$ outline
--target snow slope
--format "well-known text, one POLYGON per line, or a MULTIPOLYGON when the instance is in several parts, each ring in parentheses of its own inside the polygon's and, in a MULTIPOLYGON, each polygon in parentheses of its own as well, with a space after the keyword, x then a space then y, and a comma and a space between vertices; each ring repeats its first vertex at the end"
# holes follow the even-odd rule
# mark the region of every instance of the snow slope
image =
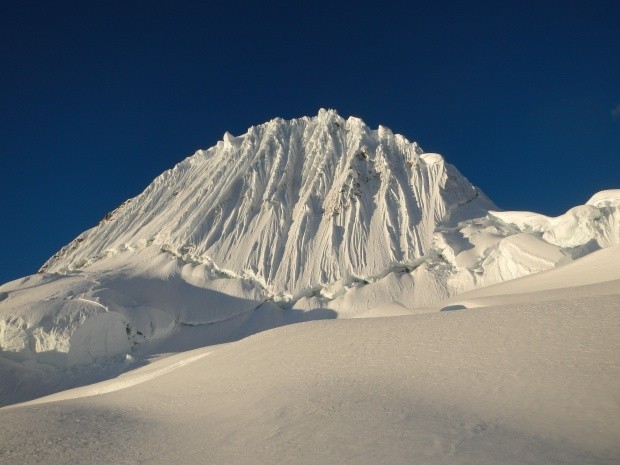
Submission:
POLYGON ((490 307, 384 318, 317 321, 270 330, 231 344, 182 353, 100 384, 65 392, 27 404, 0 409, 0 456, 8 463, 37 463, 54 457, 54 463, 288 463, 311 464, 325 463, 532 464, 612 464, 620 462, 620 363, 620 287, 616 284, 604 295, 598 295, 602 270, 613 270, 619 256, 618 246, 593 254, 572 264, 512 282, 511 292, 501 292, 502 285, 487 288, 490 307), (590 270, 579 297, 571 296, 565 280, 590 270), (550 293, 547 300, 539 302, 536 293, 527 294, 529 288, 550 293), (532 297, 515 305, 512 292, 532 297))
POLYGON ((203 267, 186 263, 152 248, 136 254, 122 254, 92 266, 87 272, 78 272, 68 275, 36 275, 9 283, 0 288, 6 297, 0 304, 0 405, 25 400, 67 388, 115 376, 142 363, 153 353, 176 352, 236 340, 259 331, 291 323, 320 318, 335 318, 335 312, 326 309, 303 312, 277 306, 249 281, 235 278, 218 278, 207 273, 203 267))

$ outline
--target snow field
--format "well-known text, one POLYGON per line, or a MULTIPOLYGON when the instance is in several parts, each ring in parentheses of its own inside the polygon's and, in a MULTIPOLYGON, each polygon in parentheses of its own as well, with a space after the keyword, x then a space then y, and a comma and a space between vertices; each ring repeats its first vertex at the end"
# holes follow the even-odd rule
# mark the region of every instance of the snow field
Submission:
POLYGON ((64 392, 56 402, 0 409, 0 433, 3 455, 11 463, 34 463, 52 455, 64 463, 168 463, 172 460, 184 463, 412 463, 562 463, 566 464, 615 463, 620 459, 618 386, 619 374, 618 310, 620 299, 617 295, 491 307, 482 309, 383 318, 322 321, 289 326, 262 333, 213 351, 207 358, 202 350, 181 354, 190 362, 181 366, 159 361, 174 370, 149 379, 135 372, 140 384, 105 382, 121 390, 84 398, 80 390, 64 392))

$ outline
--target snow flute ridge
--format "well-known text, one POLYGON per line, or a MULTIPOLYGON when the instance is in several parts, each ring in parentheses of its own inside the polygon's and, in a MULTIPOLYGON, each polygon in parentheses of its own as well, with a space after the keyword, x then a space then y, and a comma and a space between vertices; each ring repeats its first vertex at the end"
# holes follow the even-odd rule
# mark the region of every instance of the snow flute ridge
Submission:
POLYGON ((376 275, 396 264, 413 263, 430 251, 437 226, 447 221, 461 205, 468 204, 468 211, 481 215, 494 206, 484 194, 437 154, 425 154, 418 145, 384 127, 372 131, 358 118, 343 119, 334 110, 320 110, 316 117, 287 120, 277 118, 265 124, 250 128, 246 134, 235 138, 227 132, 217 145, 205 151, 201 150, 161 175, 141 194, 106 216, 99 225, 81 235, 42 266, 41 272, 61 272, 80 268, 120 251, 156 244, 180 255, 188 254, 240 275, 250 276, 275 292, 294 294, 343 279, 376 275))

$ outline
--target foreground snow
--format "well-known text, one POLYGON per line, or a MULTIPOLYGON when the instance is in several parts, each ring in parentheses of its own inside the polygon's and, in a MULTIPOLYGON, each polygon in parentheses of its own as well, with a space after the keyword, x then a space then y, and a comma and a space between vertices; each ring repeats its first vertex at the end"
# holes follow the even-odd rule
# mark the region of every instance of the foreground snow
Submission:
POLYGON ((107 381, 116 392, 81 398, 84 392, 64 392, 62 401, 0 410, 0 446, 6 463, 34 463, 54 457, 54 463, 304 463, 546 463, 616 463, 620 460, 618 390, 618 296, 383 319, 323 321, 285 327, 257 335, 202 356, 210 348, 182 355, 193 362, 135 384, 130 380, 142 374, 125 375, 125 380, 107 381))
POLYGON ((316 321, 275 329, 229 344, 194 350, 157 361, 115 379, 0 410, 0 457, 8 463, 36 463, 53 459, 55 463, 301 463, 345 463, 612 464, 620 462, 620 339, 620 280, 600 273, 620 258, 617 246, 594 254, 568 266, 526 278, 490 288, 477 301, 479 308, 382 318, 316 321), (567 287, 582 274, 584 285, 567 287), (518 303, 512 303, 515 294, 523 296, 518 303), (538 302, 540 291, 547 297, 538 302))

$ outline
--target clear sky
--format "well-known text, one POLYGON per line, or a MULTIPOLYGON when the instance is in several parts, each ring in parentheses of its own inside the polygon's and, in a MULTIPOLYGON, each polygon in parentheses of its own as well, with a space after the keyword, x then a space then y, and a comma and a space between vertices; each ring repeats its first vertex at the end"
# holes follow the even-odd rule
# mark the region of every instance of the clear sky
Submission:
POLYGON ((81 2, 9 0, 0 2, 0 199, 0 283, 32 273, 53 253, 128 198, 139 194, 157 175, 200 148, 212 147, 226 130, 236 135, 277 116, 290 118, 316 114, 320 107, 335 108, 342 116, 357 115, 372 127, 383 124, 445 157, 504 209, 522 209, 557 215, 605 188, 620 188, 620 1, 609 1, 375 2, 352 1, 284 2, 85 1, 81 2))

